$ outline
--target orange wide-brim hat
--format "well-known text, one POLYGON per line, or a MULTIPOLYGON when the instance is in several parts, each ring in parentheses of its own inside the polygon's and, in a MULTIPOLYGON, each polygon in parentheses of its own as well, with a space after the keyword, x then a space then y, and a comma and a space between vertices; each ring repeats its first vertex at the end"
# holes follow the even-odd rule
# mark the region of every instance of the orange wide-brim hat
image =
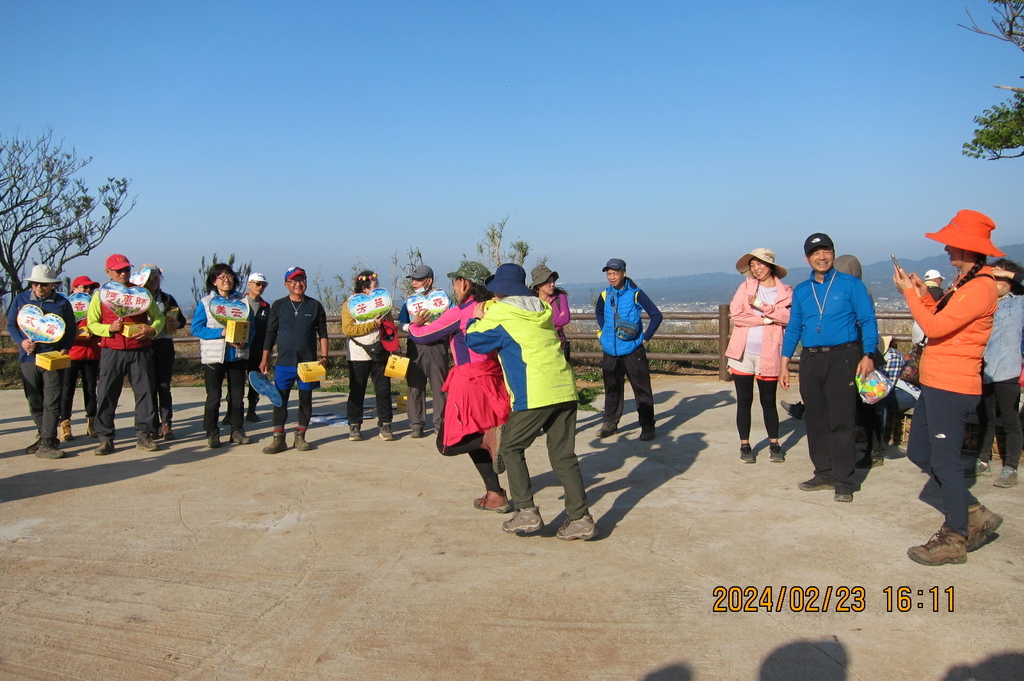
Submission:
POLYGON ((994 220, 979 212, 971 210, 960 210, 948 224, 936 233, 925 233, 926 237, 943 244, 989 256, 1002 257, 1006 254, 994 246, 991 240, 991 234, 995 227, 994 220))

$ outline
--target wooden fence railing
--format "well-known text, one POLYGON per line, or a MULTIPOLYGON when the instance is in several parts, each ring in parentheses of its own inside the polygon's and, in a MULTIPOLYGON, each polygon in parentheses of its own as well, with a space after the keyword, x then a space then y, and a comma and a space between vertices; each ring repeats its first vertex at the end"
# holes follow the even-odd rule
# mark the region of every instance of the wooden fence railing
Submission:
MULTIPOLYGON (((720 380, 729 380, 725 355, 731 330, 728 305, 719 305, 718 312, 665 312, 662 330, 656 335, 655 340, 668 341, 717 341, 717 353, 700 353, 648 352, 648 358, 655 360, 712 362, 717 364, 720 380), (677 333, 669 332, 665 323, 696 322, 715 322, 715 331, 702 333, 677 333)), ((566 333, 571 345, 573 341, 595 340, 596 318, 595 313, 577 313, 572 315, 576 326, 590 326, 587 330, 566 333)), ((177 356, 182 359, 199 360, 198 339, 190 335, 173 338, 176 345, 195 345, 197 349, 179 352, 177 356)), ((908 313, 880 312, 875 315, 880 320, 892 320, 910 323, 911 318, 908 313)), ((573 359, 601 359, 602 352, 572 349, 573 359)), ((343 349, 329 352, 331 357, 343 358, 348 353, 343 349)), ((328 316, 328 325, 340 325, 341 316, 328 316)), ((895 334, 896 341, 907 342, 911 340, 909 334, 895 334)), ((0 348, 0 354, 16 353, 18 349, 11 347, 0 348)), ((340 334, 330 336, 333 340, 340 340, 346 337, 340 334)), ((10 337, 5 328, 0 331, 0 337, 10 337)))

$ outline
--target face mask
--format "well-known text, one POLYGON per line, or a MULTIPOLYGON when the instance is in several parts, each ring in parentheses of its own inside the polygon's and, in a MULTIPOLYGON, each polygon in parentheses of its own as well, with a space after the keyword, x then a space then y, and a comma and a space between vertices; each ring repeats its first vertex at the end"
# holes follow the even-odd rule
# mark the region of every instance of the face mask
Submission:
POLYGON ((426 293, 428 289, 425 287, 419 287, 414 289, 414 293, 421 295, 425 294, 426 293))

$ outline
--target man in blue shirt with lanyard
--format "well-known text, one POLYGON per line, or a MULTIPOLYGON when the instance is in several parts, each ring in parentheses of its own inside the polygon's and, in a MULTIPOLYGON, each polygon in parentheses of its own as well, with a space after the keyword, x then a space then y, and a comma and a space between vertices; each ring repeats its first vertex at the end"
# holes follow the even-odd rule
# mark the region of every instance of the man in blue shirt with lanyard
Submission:
POLYGON ((854 381, 855 375, 865 376, 875 369, 872 355, 878 344, 878 332, 873 303, 864 284, 856 277, 836 271, 833 267, 835 256, 834 245, 828 234, 816 233, 807 238, 804 245, 806 259, 812 269, 811 277, 795 287, 790 320, 784 337, 780 383, 784 390, 789 388, 789 364, 799 342, 803 347, 800 357, 800 391, 804 404, 808 446, 814 469, 814 478, 799 484, 800 489, 806 491, 834 489, 836 502, 851 502, 853 498, 853 479, 855 468, 855 448, 854 425, 857 391, 854 381))

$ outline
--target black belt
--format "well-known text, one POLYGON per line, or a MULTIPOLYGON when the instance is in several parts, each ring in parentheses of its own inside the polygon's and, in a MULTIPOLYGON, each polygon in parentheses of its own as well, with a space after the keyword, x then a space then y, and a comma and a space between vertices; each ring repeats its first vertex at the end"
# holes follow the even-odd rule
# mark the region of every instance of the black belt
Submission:
POLYGON ((840 350, 850 348, 856 347, 860 345, 859 341, 852 341, 843 344, 832 346, 804 347, 803 350, 810 354, 814 354, 840 350))

